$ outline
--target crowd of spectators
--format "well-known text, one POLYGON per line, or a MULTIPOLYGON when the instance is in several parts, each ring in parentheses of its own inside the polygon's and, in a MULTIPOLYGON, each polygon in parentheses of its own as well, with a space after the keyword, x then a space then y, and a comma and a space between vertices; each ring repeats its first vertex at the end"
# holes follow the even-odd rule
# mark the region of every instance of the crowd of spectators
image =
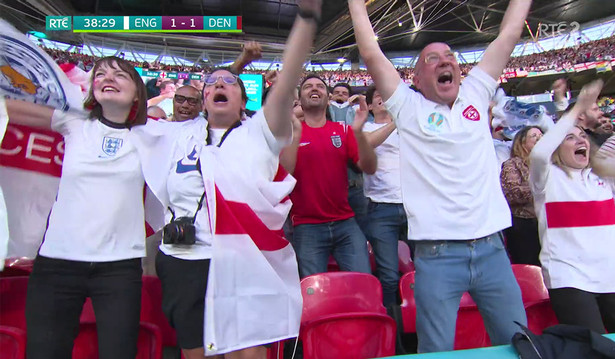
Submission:
MULTIPOLYGON (((604 39, 588 42, 575 47, 570 47, 523 56, 511 58, 505 72, 518 70, 529 71, 564 70, 572 69, 574 65, 596 61, 611 60, 615 49, 615 36, 604 39)), ((374 83, 366 70, 325 70, 318 66, 311 66, 307 70, 316 72, 332 86, 337 83, 344 82, 354 86, 369 86, 374 83)), ((72 62, 87 72, 99 57, 83 54, 79 52, 72 52, 42 47, 58 63, 72 62)), ((209 67, 203 64, 191 66, 182 66, 167 64, 130 61, 135 66, 154 71, 172 71, 200 73, 210 71, 209 67)), ((398 67, 401 78, 407 83, 411 83, 414 75, 414 69, 410 67, 398 67)), ((463 77, 475 64, 460 64, 463 77)), ((268 71, 246 69, 245 73, 264 74, 268 71)), ((119 57, 123 57, 122 52, 119 57)))

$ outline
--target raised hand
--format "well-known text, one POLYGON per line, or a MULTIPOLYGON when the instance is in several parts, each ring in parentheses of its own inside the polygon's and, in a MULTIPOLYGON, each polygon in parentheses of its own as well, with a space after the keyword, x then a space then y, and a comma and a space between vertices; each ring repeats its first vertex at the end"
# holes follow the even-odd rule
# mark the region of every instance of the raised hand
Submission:
POLYGON ((589 109, 592 105, 596 103, 599 95, 602 89, 604 82, 600 79, 591 82, 585 85, 582 89, 577 99, 574 109, 578 111, 583 112, 589 109))
POLYGON ((567 81, 563 78, 556 80, 552 85, 552 90, 554 94, 554 100, 556 101, 560 101, 564 98, 567 91, 567 81))
POLYGON ((262 58, 262 48, 259 42, 255 41, 249 41, 243 45, 242 55, 243 55, 248 63, 262 58))
POLYGON ((305 17, 310 17, 314 18, 317 22, 320 20, 322 12, 322 0, 299 0, 298 3, 299 8, 300 16, 305 17))
POLYGON ((356 110, 354 119, 351 126, 354 131, 362 131, 364 125, 368 117, 369 112, 368 107, 365 96, 361 95, 359 97, 359 108, 356 110))

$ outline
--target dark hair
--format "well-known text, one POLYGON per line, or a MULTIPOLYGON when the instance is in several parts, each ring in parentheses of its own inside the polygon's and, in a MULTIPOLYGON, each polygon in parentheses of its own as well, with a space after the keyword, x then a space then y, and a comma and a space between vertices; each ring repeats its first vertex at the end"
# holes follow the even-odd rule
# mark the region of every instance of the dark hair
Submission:
POLYGON ((101 118, 103 114, 102 107, 95 98, 93 92, 93 82, 97 71, 101 66, 105 65, 112 68, 117 69, 117 67, 128 74, 136 85, 137 99, 125 123, 129 128, 135 125, 145 124, 147 120, 147 90, 140 76, 132 65, 128 61, 114 56, 100 58, 94 65, 90 82, 91 85, 87 97, 84 102, 84 108, 90 110, 89 118, 101 118))
POLYGON ((308 73, 303 79, 300 84, 299 89, 299 95, 301 94, 301 90, 306 81, 311 79, 315 78, 319 80, 324 84, 327 91, 327 94, 329 94, 330 90, 327 84, 318 74, 314 73, 308 73))
POLYGON ((366 92, 366 102, 369 106, 370 105, 372 104, 374 95, 377 90, 375 86, 376 85, 373 85, 369 87, 366 92))
POLYGON ((332 91, 336 89, 335 88, 339 87, 343 87, 347 89, 349 93, 349 95, 353 95, 353 91, 351 87, 348 83, 341 82, 336 84, 335 84, 332 89, 332 91))
POLYGON ((167 86, 172 84, 175 85, 174 81, 170 80, 163 80, 160 84, 159 88, 161 89, 159 90, 164 90, 167 86))
MULTIPOLYGON (((217 71, 226 71, 231 73, 236 76, 237 76, 237 81, 240 86, 242 99, 243 101, 247 102, 248 100, 247 92, 244 83, 236 72, 232 71, 230 67, 216 67, 211 70, 207 76, 211 75, 212 74, 217 71)), ((202 96, 204 96, 205 92, 206 91, 203 91, 202 96)), ((205 101, 203 98, 203 102, 205 101)))

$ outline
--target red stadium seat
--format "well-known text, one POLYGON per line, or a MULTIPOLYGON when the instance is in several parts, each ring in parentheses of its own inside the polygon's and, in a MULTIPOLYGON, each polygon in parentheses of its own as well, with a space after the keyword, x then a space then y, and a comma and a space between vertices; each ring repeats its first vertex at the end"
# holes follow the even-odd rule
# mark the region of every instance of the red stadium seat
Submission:
POLYGON ((403 241, 398 241, 398 258, 399 272, 404 274, 415 270, 414 263, 412 262, 410 250, 409 246, 403 241))
POLYGON ((303 311, 300 337, 303 341, 303 353, 305 359, 317 358, 321 359, 334 358, 364 358, 390 356, 395 354, 395 321, 386 314, 386 310, 382 304, 382 290, 378 279, 372 275, 352 272, 334 272, 312 275, 303 279, 301 283, 303 298, 303 311))
POLYGON ((26 331, 26 326, 25 311, 28 277, 2 277, 0 280, 0 325, 14 327, 26 331))
POLYGON ((33 259, 25 258, 5 258, 4 269, 0 273, 0 277, 28 276, 32 273, 33 259))
POLYGON ((531 265, 513 264, 512 266, 513 272, 519 284, 522 294, 522 298, 526 312, 528 321, 528 328, 535 333, 541 333, 546 328, 558 324, 555 314, 552 309, 548 292, 543 279, 541 268, 536 266, 531 265))
MULTIPOLYGON (((455 349, 468 349, 489 346, 490 342, 484 326, 483 320, 477 307, 468 293, 464 293, 461 298, 456 325, 455 342, 455 349)), ((416 333, 416 304, 414 296, 414 280, 415 272, 408 272, 400 279, 400 293, 402 300, 401 308, 403 325, 405 333, 416 333)))
POLYGON ((26 334, 24 330, 17 328, 6 326, 0 326, 0 358, 5 359, 25 359, 26 338, 26 334))

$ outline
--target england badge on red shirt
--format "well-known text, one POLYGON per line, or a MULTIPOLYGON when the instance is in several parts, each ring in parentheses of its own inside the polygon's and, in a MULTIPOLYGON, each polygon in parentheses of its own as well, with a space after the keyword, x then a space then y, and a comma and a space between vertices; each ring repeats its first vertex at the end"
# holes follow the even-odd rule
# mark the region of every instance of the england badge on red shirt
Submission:
POLYGON ((480 119, 480 115, 479 113, 474 106, 470 105, 462 113, 465 118, 472 121, 479 121, 480 119))

